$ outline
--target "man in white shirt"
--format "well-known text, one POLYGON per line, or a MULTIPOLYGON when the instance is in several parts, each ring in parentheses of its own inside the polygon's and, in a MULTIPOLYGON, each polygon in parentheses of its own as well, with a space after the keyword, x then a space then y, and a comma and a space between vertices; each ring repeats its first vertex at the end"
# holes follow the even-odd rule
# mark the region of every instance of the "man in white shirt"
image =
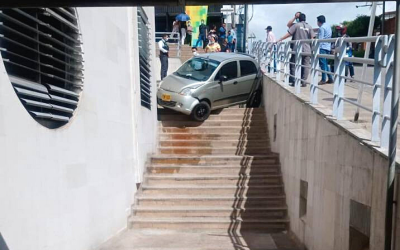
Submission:
POLYGON ((160 52, 161 70, 161 80, 162 80, 167 76, 168 68, 168 67, 169 47, 167 43, 168 39, 169 39, 168 34, 164 34, 162 38, 158 43, 158 45, 160 52))
MULTIPOLYGON (((275 55, 276 49, 276 38, 273 32, 272 31, 272 27, 270 26, 269 25, 266 29, 267 33, 266 42, 271 44, 268 44, 268 50, 271 50, 271 53, 274 52, 272 55, 274 64, 274 71, 276 74, 276 53, 275 55)), ((268 63, 268 73, 270 73, 271 67, 270 68, 270 63, 268 63)))

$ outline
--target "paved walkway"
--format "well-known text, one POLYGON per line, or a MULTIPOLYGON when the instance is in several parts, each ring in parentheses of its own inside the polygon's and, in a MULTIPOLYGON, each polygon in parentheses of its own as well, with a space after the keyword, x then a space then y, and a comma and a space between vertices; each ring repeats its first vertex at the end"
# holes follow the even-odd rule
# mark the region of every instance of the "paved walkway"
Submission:
POLYGON ((170 231, 148 230, 127 230, 103 245, 99 250, 298 250, 295 244, 291 241, 287 235, 283 234, 272 234, 244 233, 240 235, 231 235, 227 233, 187 233, 170 231))
MULTIPOLYGON (((372 117, 372 113, 364 109, 360 109, 359 118, 358 122, 354 122, 354 117, 356 109, 356 106, 347 102, 344 102, 344 119, 353 123, 358 124, 359 127, 366 130, 364 134, 366 139, 371 139, 372 117)), ((333 105, 333 98, 332 94, 327 93, 319 89, 318 100, 318 104, 322 105, 329 109, 328 114, 332 115, 333 105)), ((355 102, 357 101, 358 93, 359 83, 347 81, 345 88, 345 97, 350 100, 355 102)), ((362 96, 362 100, 361 104, 371 109, 372 109, 372 86, 364 85, 364 91, 362 96)), ((373 73, 373 67, 368 67, 365 73, 365 81, 372 83, 373 73)), ((305 99, 309 101, 310 99, 310 87, 308 86, 301 89, 301 96, 305 99)), ((355 66, 355 79, 361 80, 362 76, 362 66, 355 66)), ((333 93, 334 84, 328 84, 320 86, 323 89, 333 93)), ((381 91, 382 95, 381 102, 381 108, 383 108, 383 91, 381 91)), ((398 138, 399 147, 400 145, 400 131, 399 129, 398 138)), ((287 87, 293 91, 294 87, 287 87)), ((272 76, 273 80, 276 77, 272 76)), ((310 81, 310 78, 307 80, 310 81)))

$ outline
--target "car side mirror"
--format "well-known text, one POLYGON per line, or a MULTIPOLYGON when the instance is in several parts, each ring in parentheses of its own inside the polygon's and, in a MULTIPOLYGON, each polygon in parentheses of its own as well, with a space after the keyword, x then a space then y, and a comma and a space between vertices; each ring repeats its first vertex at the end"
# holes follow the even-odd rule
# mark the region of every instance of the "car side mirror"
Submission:
POLYGON ((219 79, 219 83, 221 83, 228 80, 228 77, 224 75, 221 75, 219 79))

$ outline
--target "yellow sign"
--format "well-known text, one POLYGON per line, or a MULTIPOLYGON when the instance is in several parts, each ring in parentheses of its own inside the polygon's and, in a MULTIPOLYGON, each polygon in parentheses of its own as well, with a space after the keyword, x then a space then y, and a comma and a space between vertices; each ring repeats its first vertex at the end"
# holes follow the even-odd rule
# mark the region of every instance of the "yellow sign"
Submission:
MULTIPOLYGON (((208 6, 186 6, 186 14, 190 16, 191 20, 191 25, 193 29, 192 32, 192 45, 195 46, 198 39, 199 33, 199 27, 201 23, 201 20, 204 20, 206 25, 207 20, 208 8, 208 6)), ((202 44, 203 43, 199 44, 202 45, 202 44)))

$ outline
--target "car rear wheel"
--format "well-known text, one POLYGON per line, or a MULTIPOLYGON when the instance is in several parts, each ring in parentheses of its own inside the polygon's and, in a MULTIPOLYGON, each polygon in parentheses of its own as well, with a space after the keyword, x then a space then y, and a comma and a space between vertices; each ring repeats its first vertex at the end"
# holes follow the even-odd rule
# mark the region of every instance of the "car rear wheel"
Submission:
POLYGON ((193 110, 191 115, 194 120, 202 122, 203 121, 207 120, 211 112, 211 110, 210 106, 207 102, 203 101, 196 105, 195 108, 193 110))

